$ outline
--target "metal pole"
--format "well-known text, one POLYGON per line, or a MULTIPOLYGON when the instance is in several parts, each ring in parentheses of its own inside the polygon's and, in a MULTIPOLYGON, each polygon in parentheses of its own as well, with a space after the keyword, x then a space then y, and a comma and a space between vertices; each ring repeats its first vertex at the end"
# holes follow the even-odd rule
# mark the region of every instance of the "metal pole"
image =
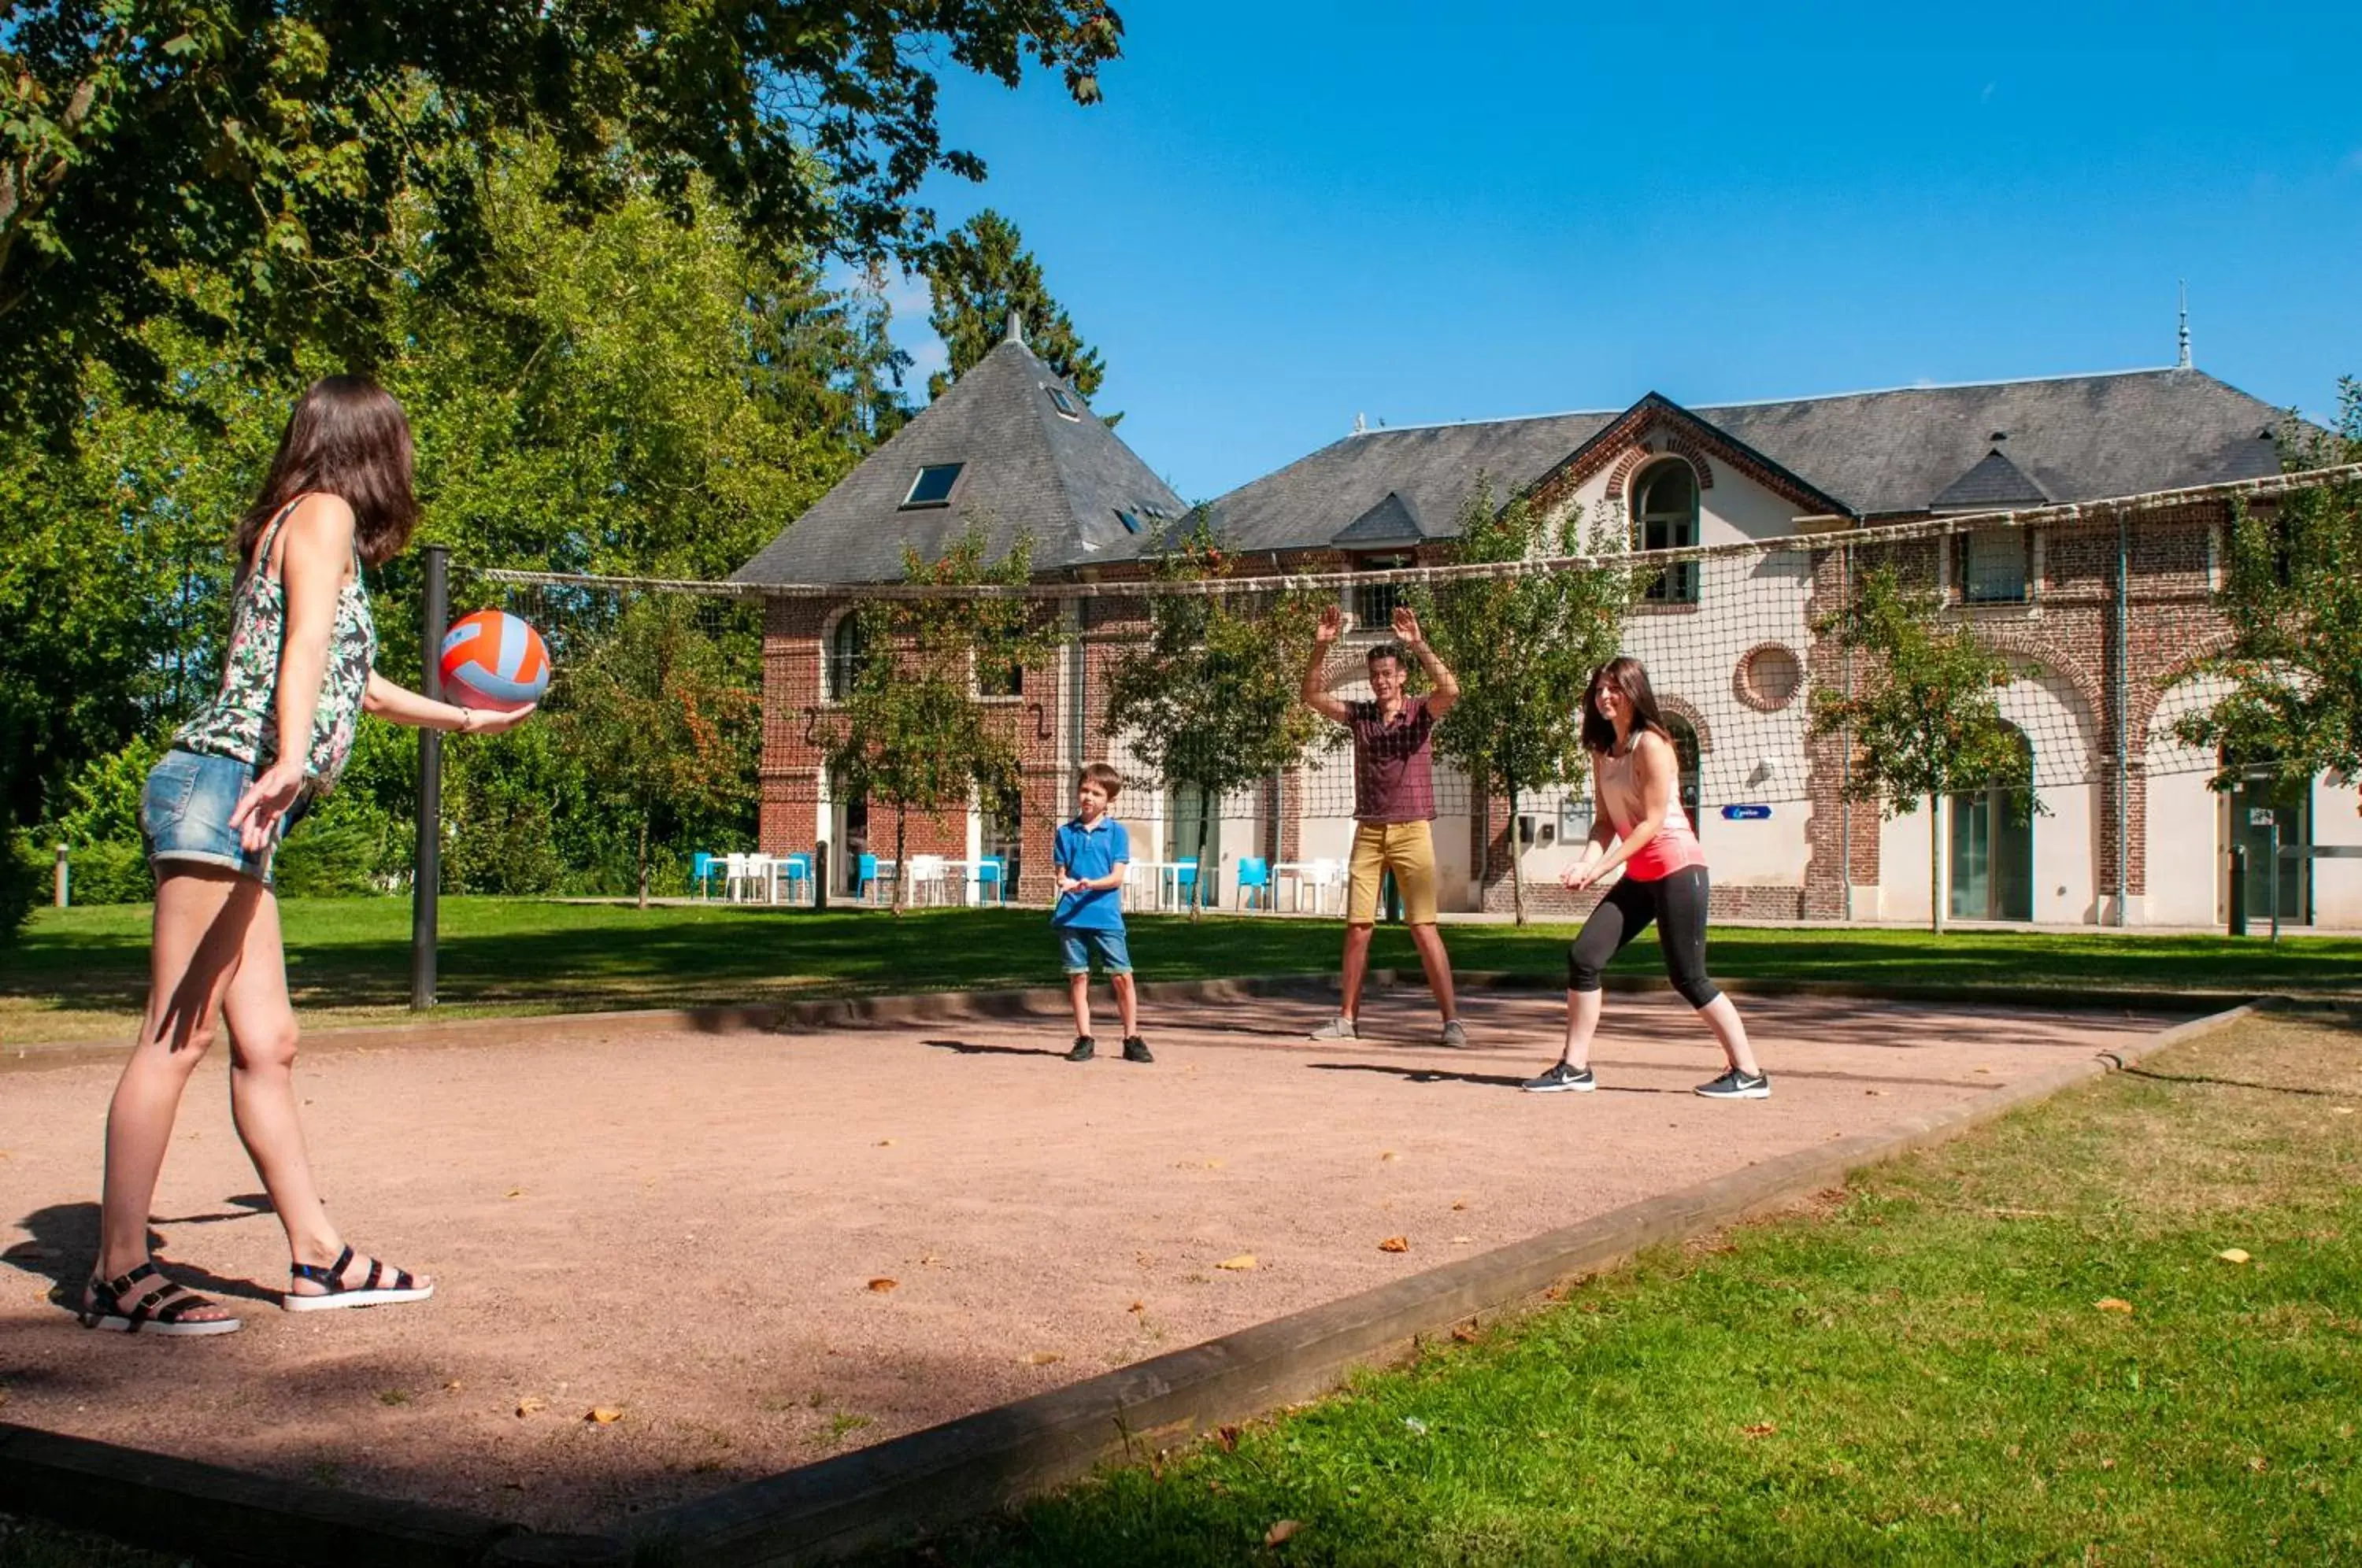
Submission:
POLYGON ((69 908, 71 903, 70 850, 67 843, 61 841, 56 845, 53 893, 54 907, 61 909, 69 908))
POLYGON ((2114 720, 2116 764, 2115 812, 2116 816, 2117 924, 2121 929, 2129 925, 2129 748, 2128 722, 2128 517, 2118 513, 2118 554, 2116 565, 2114 720))
POLYGON ((2271 907, 2271 942, 2277 944, 2280 929, 2280 831, 2276 806, 2270 828, 2270 853, 2269 896, 2271 907))
MULTIPOLYGON (((412 1010, 424 1011, 436 1005, 436 961, 441 828, 440 803, 441 733, 431 728, 421 730, 420 743, 412 947, 412 1010)), ((430 545, 424 549, 425 578, 422 600, 422 690, 431 699, 442 699, 439 656, 447 619, 447 549, 430 545)))
MULTIPOLYGON (((1851 854, 1852 801, 1850 798, 1850 760, 1853 734, 1849 723, 1841 733, 1839 813, 1841 845, 1841 908, 1843 919, 1849 922, 1854 917, 1851 854)), ((1839 548, 1840 601, 1841 610, 1849 605, 1851 546, 1848 543, 1839 548)), ((1849 703, 1853 698, 1852 647, 1849 637, 1843 644, 1843 683, 1846 701, 1849 703)))

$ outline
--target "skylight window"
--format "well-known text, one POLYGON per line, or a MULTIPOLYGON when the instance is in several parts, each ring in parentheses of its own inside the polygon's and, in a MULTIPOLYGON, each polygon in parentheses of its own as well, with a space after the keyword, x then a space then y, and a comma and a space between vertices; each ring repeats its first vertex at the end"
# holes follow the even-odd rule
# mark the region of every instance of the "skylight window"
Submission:
POLYGON ((922 467, 917 475, 902 505, 906 508, 928 507, 946 505, 965 465, 953 463, 922 467))
POLYGON ((1044 388, 1058 413, 1068 419, 1080 420, 1081 413, 1079 407, 1062 386, 1049 385, 1044 388))
POLYGON ((1142 532, 1142 525, 1137 515, 1132 512, 1121 509, 1115 509, 1115 515, 1127 533, 1136 535, 1142 532))

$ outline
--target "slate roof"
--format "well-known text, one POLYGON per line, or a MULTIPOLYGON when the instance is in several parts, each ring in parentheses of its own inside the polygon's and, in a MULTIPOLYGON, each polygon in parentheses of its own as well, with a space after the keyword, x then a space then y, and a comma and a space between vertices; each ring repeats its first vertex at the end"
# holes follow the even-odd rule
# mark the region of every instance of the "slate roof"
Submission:
POLYGON ((987 527, 991 559, 1003 558, 1021 531, 1032 536, 1032 561, 1036 569, 1054 569, 1132 556, 1156 534, 1156 514, 1178 518, 1188 508, 1021 339, 1002 342, 737 571, 732 580, 758 583, 900 581, 905 545, 933 559, 974 521, 987 527), (903 507, 920 469, 949 462, 965 465, 946 506, 903 507), (1046 389, 1063 390, 1081 417, 1061 415, 1046 389), (1132 513, 1143 527, 1134 536, 1117 518, 1118 510, 1132 513))
POLYGON ((1932 508, 1941 511, 1964 511, 1995 510, 2045 504, 2051 499, 1997 447, 1932 499, 1932 508))
POLYGON ((1433 537, 1415 510, 1397 491, 1389 491, 1384 498, 1335 535, 1331 543, 1341 547, 1363 549, 1392 546, 1414 546, 1433 537))
MULTIPOLYGON (((1904 389, 1777 402, 1697 406, 1683 410, 1865 518, 1923 514, 1982 465, 1996 432, 2006 433, 2009 466, 2036 495, 2063 503, 2268 475, 2279 470, 2273 440, 2281 412, 2201 371, 2177 369, 1959 386, 1904 389)), ((1621 411, 1371 431, 1347 437, 1220 497, 1211 507, 1215 525, 1239 549, 1319 547, 1394 491, 1415 504, 1437 536, 1455 536, 1461 505, 1480 473, 1503 495, 1524 489, 1621 417, 1621 411)))

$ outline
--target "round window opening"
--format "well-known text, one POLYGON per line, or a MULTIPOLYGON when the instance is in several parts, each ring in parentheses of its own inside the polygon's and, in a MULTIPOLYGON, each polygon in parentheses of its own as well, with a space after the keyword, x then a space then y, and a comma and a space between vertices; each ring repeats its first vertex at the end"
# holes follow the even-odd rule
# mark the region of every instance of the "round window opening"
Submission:
POLYGON ((1741 660, 1738 674, 1738 696, 1749 706, 1766 712, 1781 710, 1793 702, 1803 683, 1803 665, 1795 652, 1782 644, 1764 644, 1753 649, 1741 660))

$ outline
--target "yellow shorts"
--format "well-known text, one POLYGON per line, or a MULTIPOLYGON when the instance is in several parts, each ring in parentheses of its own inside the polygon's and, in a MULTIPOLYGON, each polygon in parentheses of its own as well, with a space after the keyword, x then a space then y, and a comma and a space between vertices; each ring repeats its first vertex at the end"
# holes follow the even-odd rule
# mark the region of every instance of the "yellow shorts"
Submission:
POLYGON ((1374 924, 1377 917, 1382 873, 1392 871, 1407 924, 1436 924, 1435 860, 1429 823, 1357 823, 1349 865, 1348 923, 1374 924))

